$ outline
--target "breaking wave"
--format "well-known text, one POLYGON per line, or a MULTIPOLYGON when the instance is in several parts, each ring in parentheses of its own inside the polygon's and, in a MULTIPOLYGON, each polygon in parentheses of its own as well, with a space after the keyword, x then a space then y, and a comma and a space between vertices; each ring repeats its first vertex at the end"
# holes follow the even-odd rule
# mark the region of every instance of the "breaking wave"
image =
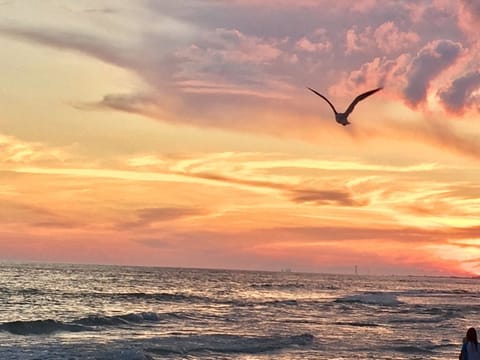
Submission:
POLYGON ((100 330, 99 327, 110 326, 114 326, 131 325, 152 322, 159 322, 168 318, 177 317, 181 315, 170 313, 161 314, 150 312, 143 312, 141 313, 131 313, 123 315, 108 316, 94 315, 68 322, 64 322, 51 319, 27 321, 13 321, 0 324, 0 330, 8 332, 17 335, 43 335, 58 332, 71 332, 94 331, 100 330))
POLYGON ((336 300, 334 302, 343 303, 358 303, 371 305, 390 306, 396 306, 402 304, 402 302, 398 300, 396 293, 382 292, 367 292, 367 293, 352 295, 343 297, 336 300))

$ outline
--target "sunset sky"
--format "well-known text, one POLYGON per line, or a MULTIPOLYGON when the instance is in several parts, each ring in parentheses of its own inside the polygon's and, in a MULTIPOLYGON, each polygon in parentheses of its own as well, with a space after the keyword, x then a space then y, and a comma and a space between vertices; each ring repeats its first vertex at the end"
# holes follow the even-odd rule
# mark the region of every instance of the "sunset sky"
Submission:
POLYGON ((361 274, 402 274, 463 275, 480 274, 480 15, 479 0, 295 0, 222 0, 132 1, 0 0, 0 261, 48 261, 190 267, 353 273, 355 264, 361 274), (384 89, 360 103, 350 117, 351 126, 337 125, 329 105, 306 89, 307 85, 328 96, 339 110, 344 110, 357 94, 383 85, 384 89))

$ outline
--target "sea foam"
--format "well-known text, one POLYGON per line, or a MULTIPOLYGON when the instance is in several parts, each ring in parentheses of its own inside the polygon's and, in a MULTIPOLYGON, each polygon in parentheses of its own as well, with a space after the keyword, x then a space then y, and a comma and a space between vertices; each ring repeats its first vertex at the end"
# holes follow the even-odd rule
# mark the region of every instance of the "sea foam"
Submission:
POLYGON ((365 293, 357 294, 343 297, 334 301, 341 303, 359 303, 372 305, 389 306, 394 306, 402 304, 402 302, 398 300, 396 293, 388 292, 369 292, 365 293))

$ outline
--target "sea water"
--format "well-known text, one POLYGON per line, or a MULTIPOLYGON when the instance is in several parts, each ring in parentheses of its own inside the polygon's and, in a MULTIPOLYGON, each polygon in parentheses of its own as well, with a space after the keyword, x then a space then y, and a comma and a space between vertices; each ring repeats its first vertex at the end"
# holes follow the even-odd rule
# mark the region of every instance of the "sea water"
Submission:
POLYGON ((261 272, 53 264, 16 264, 2 263, 0 267, 0 359, 70 359, 362 359, 452 359, 458 357, 462 338, 468 326, 480 326, 480 280, 457 278, 305 274, 290 272, 261 272))

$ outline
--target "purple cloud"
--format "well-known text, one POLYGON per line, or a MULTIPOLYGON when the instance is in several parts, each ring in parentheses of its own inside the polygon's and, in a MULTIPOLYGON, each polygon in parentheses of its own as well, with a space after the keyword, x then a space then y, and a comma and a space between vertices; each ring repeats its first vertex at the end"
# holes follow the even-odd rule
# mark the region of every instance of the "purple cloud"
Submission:
POLYGON ((439 96, 447 110, 456 113, 462 113, 471 103, 473 99, 473 92, 480 89, 480 71, 476 70, 454 80, 448 88, 439 92, 439 96))
MULTIPOLYGON (((303 94, 306 85, 328 90, 332 95, 349 97, 370 86, 385 85, 385 98, 392 99, 392 93, 403 90, 406 101, 414 107, 425 100, 430 82, 455 62, 469 45, 468 40, 456 20, 461 11, 478 14, 476 2, 464 1, 463 7, 458 4, 443 7, 426 0, 407 5, 397 1, 386 1, 375 7, 375 1, 367 1, 353 8, 350 2, 343 0, 324 10, 316 1, 306 0, 303 6, 285 1, 272 12, 272 3, 256 1, 226 1, 204 2, 186 0, 180 3, 148 1, 138 5, 138 12, 129 13, 125 11, 109 12, 108 18, 116 23, 122 36, 108 31, 106 24, 84 21, 99 16, 88 11, 75 19, 89 26, 50 24, 0 23, 0 34, 29 42, 80 53, 130 71, 143 81, 128 89, 121 89, 105 95, 92 106, 78 106, 83 109, 98 108, 137 113, 165 122, 188 124, 199 127, 213 127, 239 131, 258 132, 311 140, 320 126, 316 119, 319 109, 318 103, 303 94), (152 19, 165 20, 165 26, 152 26, 152 19), (293 119, 302 119, 302 129, 295 125, 293 119)), ((454 103, 448 97, 446 89, 443 101, 454 103)), ((468 74, 472 69, 465 67, 463 71, 468 74)), ((321 126, 334 126, 329 123, 321 126)))
POLYGON ((443 71, 453 64, 460 55, 463 48, 461 44, 448 40, 438 40, 430 43, 420 50, 416 57, 412 61, 407 77, 408 84, 404 90, 404 95, 409 103, 413 106, 417 106, 426 99, 429 86, 431 81, 443 71))
POLYGON ((376 29, 374 34, 376 43, 378 48, 382 50, 386 53, 398 52, 409 48, 413 45, 417 44, 420 40, 420 36, 416 33, 411 31, 403 32, 398 28, 396 24, 390 21, 383 24, 376 29))
POLYGON ((479 2, 476 0, 462 0, 462 4, 463 3, 465 8, 469 11, 471 15, 477 19, 480 19, 480 2, 479 2))

